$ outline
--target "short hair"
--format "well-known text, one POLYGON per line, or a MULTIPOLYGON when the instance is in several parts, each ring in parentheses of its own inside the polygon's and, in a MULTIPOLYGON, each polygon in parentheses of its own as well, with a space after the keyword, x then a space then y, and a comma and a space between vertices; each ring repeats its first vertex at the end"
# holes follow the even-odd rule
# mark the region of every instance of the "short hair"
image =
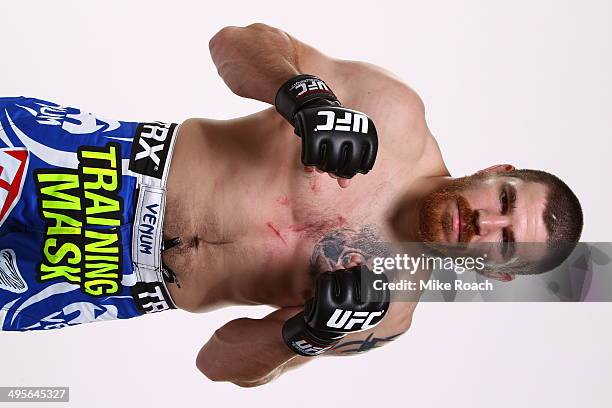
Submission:
POLYGON ((526 169, 516 169, 502 174, 506 176, 515 177, 524 181, 540 183, 548 188, 545 207, 543 213, 543 219, 548 235, 547 245, 548 253, 540 261, 529 263, 519 261, 510 267, 515 274, 536 274, 546 272, 555 268, 565 261, 573 251, 581 236, 583 225, 583 213, 579 200, 571 189, 559 178, 545 171, 526 169))

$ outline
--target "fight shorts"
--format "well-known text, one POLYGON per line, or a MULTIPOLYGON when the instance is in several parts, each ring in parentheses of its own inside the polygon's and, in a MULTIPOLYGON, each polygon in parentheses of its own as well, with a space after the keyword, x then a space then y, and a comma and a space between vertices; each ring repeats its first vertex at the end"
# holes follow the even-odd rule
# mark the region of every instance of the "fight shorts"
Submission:
POLYGON ((81 110, 31 98, 0 98, 0 329, 5 330, 33 330, 59 328, 86 322, 127 318, 175 308, 165 284, 161 253, 163 249, 162 233, 168 173, 178 129, 177 124, 121 122, 99 118, 81 110))

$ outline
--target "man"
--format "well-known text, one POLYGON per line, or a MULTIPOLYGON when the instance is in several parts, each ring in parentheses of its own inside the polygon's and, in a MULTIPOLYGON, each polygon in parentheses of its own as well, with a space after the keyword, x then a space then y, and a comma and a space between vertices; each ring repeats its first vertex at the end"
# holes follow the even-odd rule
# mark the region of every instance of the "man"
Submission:
MULTIPOLYGON (((16 247, 3 250, 6 285, 13 297, 4 297, 0 319, 5 329, 39 329, 96 320, 119 318, 176 307, 193 312, 208 311, 231 304, 268 304, 278 309, 263 319, 237 319, 221 327, 199 352, 196 365, 208 378, 248 386, 260 385, 318 355, 347 355, 390 342, 409 328, 416 302, 390 302, 386 292, 371 300, 371 274, 363 265, 385 252, 383 243, 398 241, 461 244, 503 242, 506 249, 514 242, 577 242, 583 222, 578 200, 564 183, 545 172, 517 171, 510 165, 495 165, 463 180, 450 178, 437 145, 426 124, 423 104, 414 92, 393 75, 373 65, 330 58, 281 31, 259 23, 243 28, 227 26, 209 42, 213 61, 232 92, 277 106, 247 117, 224 121, 189 119, 178 128, 160 123, 132 124, 93 119, 79 111, 30 100, 6 102, 3 140, 13 161, 12 174, 23 174, 25 157, 16 140, 36 159, 44 155, 54 171, 38 168, 34 173, 36 188, 27 199, 30 207, 14 206, 4 227, 3 249, 19 244, 28 251, 18 255, 16 247), (31 136, 41 124, 61 126, 63 133, 97 135, 83 148, 84 141, 65 136, 76 155, 43 146, 31 136), (333 147, 334 138, 344 136, 337 125, 349 126, 351 149, 333 147), (33 243, 40 222, 26 221, 26 212, 36 212, 45 225, 41 242, 33 243), (316 98, 300 102, 299 86, 316 88, 316 98), (312 148, 318 132, 329 131, 330 143, 312 148), (50 300, 59 299, 59 310, 49 313, 50 300), (26 280, 24 268, 32 271, 36 279, 26 280), (163 246, 158 240, 163 222, 163 246), (319 116, 326 120, 310 127, 319 116), (20 293, 35 293, 25 299, 20 293)), ((529 261, 551 268, 566 255, 544 253, 529 261)), ((513 279, 513 272, 506 269, 488 275, 503 280, 513 279)), ((16 175, 8 186, 20 184, 16 175)), ((13 205, 8 194, 5 209, 13 205)))

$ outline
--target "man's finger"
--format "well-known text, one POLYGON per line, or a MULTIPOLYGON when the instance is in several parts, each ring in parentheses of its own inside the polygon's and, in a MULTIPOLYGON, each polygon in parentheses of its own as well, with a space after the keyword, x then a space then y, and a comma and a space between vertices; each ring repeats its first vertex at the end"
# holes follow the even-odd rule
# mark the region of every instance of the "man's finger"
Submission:
POLYGON ((349 179, 341 178, 337 178, 337 181, 340 187, 343 188, 347 188, 350 184, 351 180, 349 179))

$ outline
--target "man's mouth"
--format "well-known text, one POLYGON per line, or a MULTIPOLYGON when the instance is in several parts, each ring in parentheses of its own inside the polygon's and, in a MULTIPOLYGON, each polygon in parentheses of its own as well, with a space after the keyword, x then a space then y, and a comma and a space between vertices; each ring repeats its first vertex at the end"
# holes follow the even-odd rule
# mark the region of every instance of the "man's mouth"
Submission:
POLYGON ((455 235, 456 241, 457 242, 461 242, 462 221, 461 217, 461 213, 458 201, 454 202, 456 203, 453 213, 453 231, 455 235))
POLYGON ((458 215, 459 225, 458 242, 462 242, 463 235, 463 231, 465 231, 465 221, 462 216, 461 214, 462 214, 461 208, 459 203, 457 200, 457 207, 458 215))
POLYGON ((456 201, 453 209, 452 216, 452 230, 457 243, 460 243, 464 237, 465 225, 465 221, 462 216, 462 213, 459 201, 456 201))
POLYGON ((456 204, 452 209, 452 215, 451 213, 452 219, 452 231, 455 239, 458 240, 459 236, 459 214, 458 207, 456 204))
POLYGON ((469 202, 457 191, 452 191, 444 194, 440 193, 429 198, 425 203, 421 209, 419 224, 419 230, 420 238, 425 242, 436 242, 452 244, 467 243, 473 234, 473 228, 471 227, 472 211, 469 202))

